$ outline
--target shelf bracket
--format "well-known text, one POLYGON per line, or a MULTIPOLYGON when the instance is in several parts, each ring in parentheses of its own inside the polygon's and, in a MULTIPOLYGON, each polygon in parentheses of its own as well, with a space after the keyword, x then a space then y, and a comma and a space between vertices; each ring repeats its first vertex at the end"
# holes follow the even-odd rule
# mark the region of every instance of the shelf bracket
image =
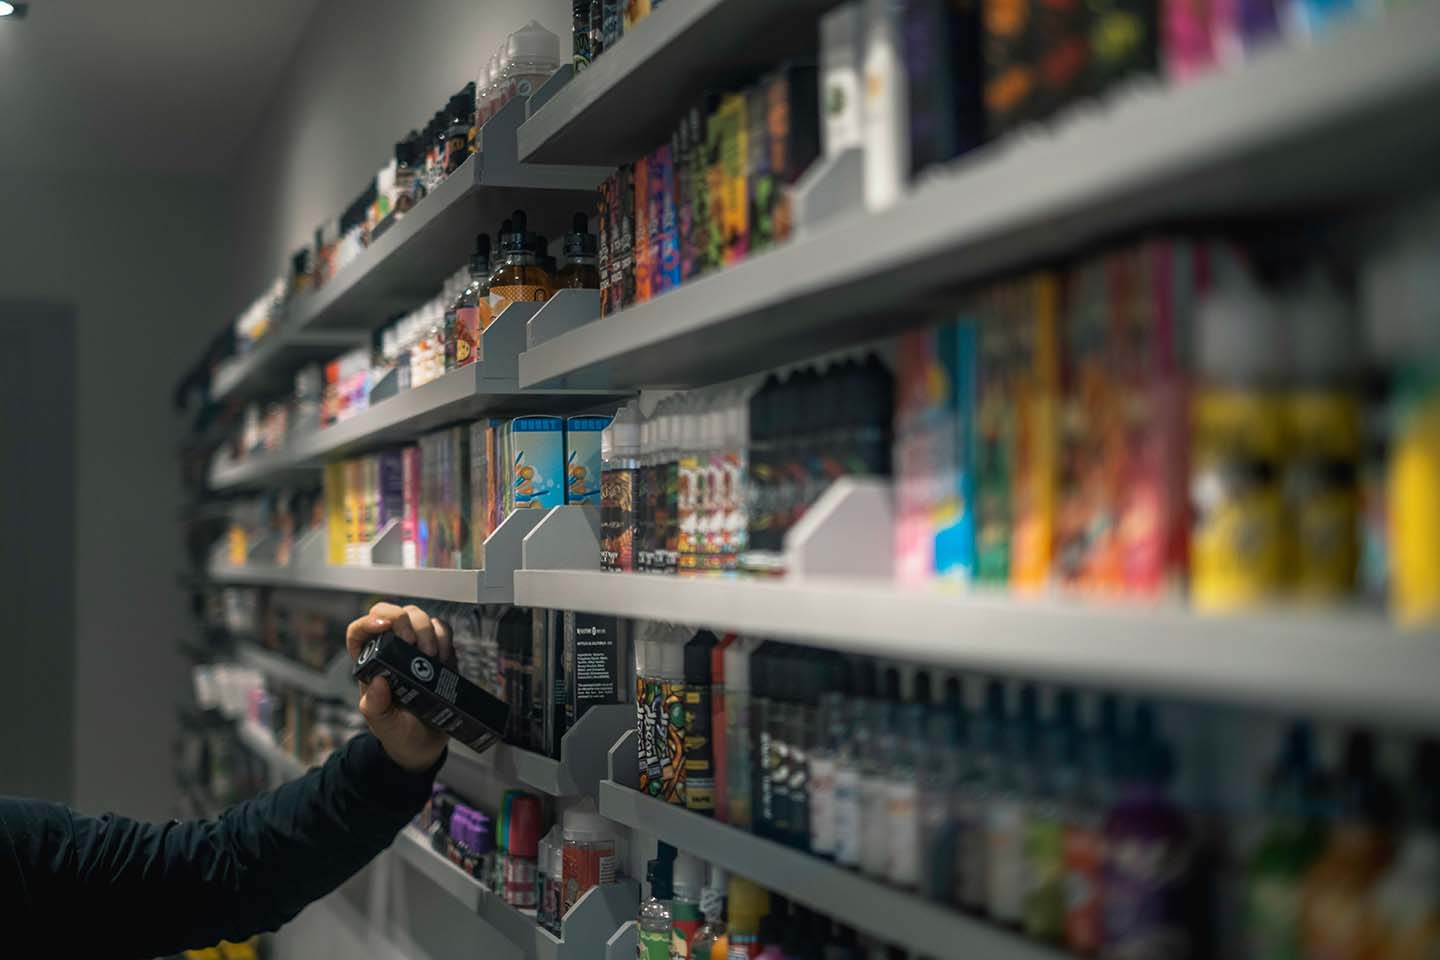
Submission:
POLYGON ((632 960, 637 956, 638 938, 638 923, 632 920, 622 925, 606 942, 605 953, 606 960, 632 960))
POLYGON ((513 598, 513 570, 520 569, 523 556, 523 543, 526 537, 544 518, 539 510, 513 510, 483 543, 483 555, 476 560, 484 569, 483 599, 488 603, 509 603, 513 598))
POLYGON ((403 565, 403 531, 401 521, 397 519, 389 521, 386 525, 375 537, 365 544, 352 545, 347 548, 352 554, 346 559, 350 565, 371 566, 387 565, 396 567, 403 565))
POLYGON ((526 349, 533 348, 542 343, 574 330, 599 318, 599 291, 589 290, 561 289, 551 299, 542 304, 538 312, 530 318, 526 338, 526 349))
POLYGON ((479 335, 476 362, 481 365, 481 382, 495 382, 513 389, 518 378, 518 356, 526 347, 526 333, 529 320, 546 304, 530 302, 512 302, 505 307, 479 335))
POLYGON ((785 567, 787 577, 835 576, 889 578, 893 575, 893 508, 890 485, 880 479, 861 477, 845 477, 832 484, 785 536, 785 567))
POLYGON ((518 128, 527 118, 527 100, 516 96, 477 131, 476 154, 481 166, 477 174, 480 186, 570 190, 594 190, 612 171, 611 167, 534 164, 523 164, 519 161, 517 141, 518 128))
POLYGON ((627 880, 614 883, 597 885, 586 892, 562 919, 562 941, 558 955, 565 960, 588 960, 594 956, 597 944, 607 943, 621 926, 634 920, 639 906, 639 887, 634 880, 627 880))
POLYGON ((626 730, 607 752, 608 779, 621 786, 634 790, 639 790, 638 748, 636 730, 632 727, 626 730))
POLYGON ((790 194, 797 233, 802 233, 829 219, 845 213, 859 213, 864 209, 859 199, 863 197, 863 154, 860 148, 849 148, 832 157, 820 159, 797 183, 790 194))
POLYGON ((526 535, 523 544, 523 566, 518 569, 599 570, 600 509, 592 505, 565 505, 552 508, 535 528, 526 535))

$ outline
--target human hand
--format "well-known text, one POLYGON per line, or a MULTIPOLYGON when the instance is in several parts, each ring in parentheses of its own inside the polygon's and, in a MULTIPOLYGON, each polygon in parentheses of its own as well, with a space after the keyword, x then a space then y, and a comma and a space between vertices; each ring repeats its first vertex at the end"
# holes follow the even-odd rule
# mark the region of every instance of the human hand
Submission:
MULTIPOLYGON (((359 710, 389 757, 398 765, 413 772, 424 772, 434 765, 444 750, 449 738, 446 734, 425 724, 415 715, 392 702, 392 693, 388 680, 382 676, 370 681, 360 681, 359 710)), ((366 616, 353 621, 347 629, 346 640, 349 655, 354 661, 370 639, 390 631, 429 655, 452 667, 456 664, 449 629, 439 618, 433 619, 415 605, 401 606, 382 602, 374 605, 366 616)))

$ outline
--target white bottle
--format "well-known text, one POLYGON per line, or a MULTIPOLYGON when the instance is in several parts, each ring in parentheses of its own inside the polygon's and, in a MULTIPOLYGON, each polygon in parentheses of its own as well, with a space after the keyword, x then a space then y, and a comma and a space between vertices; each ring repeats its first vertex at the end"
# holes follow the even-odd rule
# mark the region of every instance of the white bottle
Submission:
POLYGON ((865 0, 864 101, 862 115, 864 135, 864 195, 866 207, 872 211, 886 209, 898 201, 903 192, 909 166, 909 143, 907 90, 901 18, 903 4, 898 0, 865 0))
POLYGON ((559 38, 536 21, 532 20, 509 36, 506 46, 507 62, 504 74, 507 102, 514 97, 528 99, 559 67, 559 38))
POLYGON ((848 149, 861 148, 864 142, 862 92, 864 19, 861 0, 849 0, 822 16, 820 22, 820 70, 823 155, 833 158, 848 149))

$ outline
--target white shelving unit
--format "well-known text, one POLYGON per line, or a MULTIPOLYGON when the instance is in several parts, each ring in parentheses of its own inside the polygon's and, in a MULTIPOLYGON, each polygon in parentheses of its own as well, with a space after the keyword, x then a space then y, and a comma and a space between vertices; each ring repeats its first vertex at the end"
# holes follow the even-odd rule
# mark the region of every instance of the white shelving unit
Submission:
MULTIPOLYGON (((1234 70, 1215 72, 1182 86, 1147 84, 1068 111, 1048 124, 1002 138, 925 177, 908 196, 884 213, 851 212, 803 230, 792 242, 531 348, 520 359, 521 387, 701 386, 894 332, 935 314, 911 306, 994 274, 1076 251, 1115 232, 1184 217, 1252 212, 1361 198, 1440 160, 1440 131, 1415 119, 1428 114, 1440 91, 1440 6, 1417 4, 1376 21, 1350 23, 1310 45, 1283 45, 1234 70)), ((564 90, 526 125, 538 124, 563 103, 564 90)), ((608 53, 572 85, 586 83, 603 65, 608 53)))
MULTIPOLYGON (((1086 250, 1118 234, 1187 220, 1356 207, 1394 198, 1440 163, 1440 125, 1428 121, 1440 99, 1440 4, 1421 3, 1344 25, 1310 43, 1280 43, 1245 64, 1184 83, 1135 82, 926 172, 891 209, 867 212, 836 186, 838 166, 817 165, 798 193, 833 201, 804 205, 790 242, 603 319, 595 296, 573 294, 500 315, 482 340, 481 362, 382 401, 347 422, 296 437, 279 453, 214 466, 209 485, 219 491, 284 483, 331 460, 484 414, 591 409, 645 388, 708 385, 865 342, 940 316, 965 286, 1086 250)), ((255 550, 246 566, 211 565, 214 582, 294 587, 471 603, 499 602, 704 626, 937 666, 1429 729, 1440 728, 1440 630, 1399 630, 1380 611, 1285 609, 1230 615, 1201 615, 1176 603, 1144 604, 902 586, 891 580, 889 492, 870 484, 838 484, 787 540, 785 578, 623 576, 598 571, 597 512, 576 507, 513 517, 485 544, 485 570, 406 569, 394 562, 393 531, 379 538, 371 566, 327 566, 316 534, 282 567, 255 550), (850 543, 885 544, 869 555, 845 549, 850 543)), ((483 129, 479 152, 320 290, 297 299, 278 332, 215 380, 216 397, 246 398, 278 384, 301 361, 336 352, 430 295, 465 258, 475 231, 524 206, 540 231, 591 203, 602 177, 662 142, 699 92, 743 67, 770 64, 814 35, 816 15, 834 0, 771 4, 733 0, 669 0, 581 74, 559 73, 528 103, 514 101, 483 129)), ((1064 955, 958 912, 841 869, 823 860, 644 796, 634 788, 633 706, 594 710, 567 736, 558 760, 503 745, 482 756, 452 744, 451 761, 552 796, 558 804, 590 796, 615 824, 674 845, 881 939, 931 957, 1043 960, 1064 955)), ((571 913, 557 938, 435 852, 412 827, 397 838, 393 857, 481 919, 527 959, 634 956, 635 884, 597 887, 571 913)), ((348 663, 313 672, 251 647, 240 656, 293 687, 349 694, 348 663)), ((256 726, 240 724, 240 736, 282 777, 301 767, 256 726)))

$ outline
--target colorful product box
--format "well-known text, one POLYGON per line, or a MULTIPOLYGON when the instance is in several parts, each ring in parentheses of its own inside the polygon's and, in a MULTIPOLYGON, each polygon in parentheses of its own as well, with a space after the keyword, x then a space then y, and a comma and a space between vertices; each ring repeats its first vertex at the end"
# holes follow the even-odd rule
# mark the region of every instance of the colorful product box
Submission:
POLYGON ((346 562, 349 535, 345 486, 345 464, 341 462, 330 462, 325 465, 322 478, 323 497, 325 505, 326 533, 326 560, 328 564, 339 565, 346 562))
POLYGON ((1088 92, 1099 93, 1132 76, 1155 74, 1159 67, 1158 0, 1090 0, 1089 10, 1091 43, 1088 92))
POLYGON ((774 238, 770 214, 777 185, 770 166, 770 152, 768 147, 767 104, 763 85, 758 85, 745 92, 745 183, 748 230, 748 242, 742 254, 757 252, 771 246, 774 238))
POLYGON ((747 102, 744 94, 729 94, 722 97, 715 112, 711 116, 706 136, 713 165, 710 179, 712 231, 718 227, 719 247, 717 264, 732 265, 743 260, 749 246, 748 198, 746 182, 748 158, 748 129, 746 119, 747 102))
POLYGON ((650 156, 642 156, 633 164, 632 183, 632 201, 634 213, 634 303, 645 303, 653 295, 659 248, 658 235, 658 225, 652 221, 652 213, 658 213, 654 206, 651 191, 650 156))
POLYGON ((612 290, 612 304, 619 310, 636 303, 636 240, 637 236, 635 180, 635 169, 629 165, 622 165, 617 171, 617 179, 614 222, 615 240, 612 249, 612 286, 618 286, 618 291, 612 290))
POLYGON ((674 157, 670 144, 658 148, 651 157, 649 169, 651 202, 650 215, 652 219, 650 225, 654 235, 652 293, 658 294, 679 286, 682 279, 676 199, 676 182, 674 157))
POLYGON ((986 291, 976 299, 971 308, 979 320, 979 347, 980 357, 975 425, 976 473, 976 547, 977 581, 991 585, 1008 585, 1011 565, 1012 497, 1017 416, 1010 394, 1014 349, 1014 332, 1003 309, 1005 290, 998 287, 986 291))
POLYGON ((617 180, 615 175, 611 175, 601 185, 598 193, 596 226, 597 242, 597 265, 600 281, 600 314, 605 317, 616 311, 617 307, 612 301, 613 291, 611 274, 612 264, 612 230, 611 225, 617 180))
POLYGON ((986 132, 992 138, 1039 117, 1039 83, 1036 71, 1038 43, 1035 6, 1032 0, 982 0, 983 43, 982 48, 984 68, 983 95, 986 113, 986 132))
POLYGON ((601 432, 609 425, 611 418, 596 416, 578 416, 567 419, 565 429, 566 473, 565 503, 599 505, 601 501, 601 455, 600 444, 601 432))
POLYGON ((405 567, 419 567, 419 516, 420 506, 421 460, 420 447, 411 445, 402 450, 402 479, 403 491, 402 562, 405 567))
POLYGON ((507 429, 511 474, 509 482, 514 509, 533 509, 546 510, 564 503, 565 477, 564 421, 559 417, 531 416, 513 419, 507 429))
POLYGON ((487 493, 493 486, 488 478, 491 468, 488 437, 489 427, 487 421, 478 421, 468 426, 469 463, 470 529, 470 554, 473 566, 478 569, 484 569, 484 544, 491 530, 488 521, 489 511, 487 493))
POLYGON ((1037 109, 1045 115, 1059 110, 1089 94, 1092 82, 1091 59, 1091 6, 1084 0, 1040 0, 1036 8, 1037 109))
POLYGON ((771 242, 783 242, 794 232, 789 190, 816 160, 820 151, 820 116, 818 72, 813 65, 790 64, 772 73, 763 82, 764 128, 765 148, 768 154, 767 170, 774 181, 768 207, 761 212, 771 242))
POLYGON ((377 534, 393 521, 404 523, 404 480, 402 450, 396 449, 379 452, 374 457, 377 485, 376 508, 377 512, 376 523, 377 534))
POLYGON ((1014 524, 1011 541, 1011 585, 1020 590, 1036 590, 1050 582, 1057 482, 1057 434, 1059 395, 1059 353, 1058 340, 1060 289, 1058 276, 1042 271, 1024 279, 1014 286, 1013 317, 1018 334, 1013 401, 1017 420, 1012 502, 1014 524))

